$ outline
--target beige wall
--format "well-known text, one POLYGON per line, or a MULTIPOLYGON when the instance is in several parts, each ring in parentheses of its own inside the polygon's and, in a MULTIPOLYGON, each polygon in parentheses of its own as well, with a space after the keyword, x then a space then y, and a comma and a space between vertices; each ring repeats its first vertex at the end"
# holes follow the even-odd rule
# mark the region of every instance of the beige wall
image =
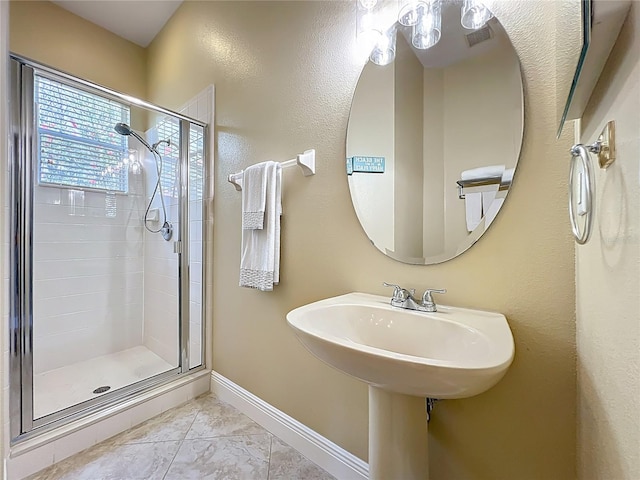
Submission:
POLYGON ((10 52, 20 55, 105 86, 146 100, 146 50, 47 1, 13 0, 10 4, 10 52))
POLYGON ((394 150, 395 165, 394 188, 395 199, 394 204, 395 213, 394 218, 394 250, 395 258, 423 259, 423 187, 424 167, 423 154, 423 67, 402 35, 397 35, 397 54, 394 62, 395 80, 392 90, 395 96, 394 106, 395 110, 394 117, 395 121, 394 150))
POLYGON ((439 255, 444 251, 445 223, 444 182, 444 124, 442 120, 444 116, 444 78, 442 69, 424 69, 423 74, 423 156, 425 163, 423 170, 423 242, 423 253, 425 257, 431 257, 439 255), (436 159, 428 162, 427 159, 436 159))
POLYGON ((593 143, 608 120, 616 120, 617 161, 606 170, 596 168, 596 213, 592 236, 589 243, 576 249, 576 271, 578 398, 578 479, 599 479, 634 480, 640 478, 640 213, 640 10, 640 4, 633 1, 631 11, 583 117, 581 142, 593 143))
POLYGON ((216 146, 213 257, 213 366, 217 371, 359 456, 367 457, 367 394, 365 385, 324 365, 305 351, 286 324, 286 312, 311 301, 351 291, 390 294, 380 285, 383 280, 399 282, 410 288, 447 287, 443 303, 503 312, 509 320, 516 342, 516 359, 505 379, 491 391, 472 399, 438 403, 430 428, 432 479, 567 479, 575 477, 575 356, 573 248, 566 213, 566 153, 571 139, 555 140, 554 58, 547 53, 554 50, 554 2, 522 0, 496 5, 494 9, 513 38, 521 59, 527 87, 527 125, 518 179, 495 225, 468 253, 444 264, 426 267, 410 266, 389 260, 369 243, 354 213, 344 172, 345 138, 351 98, 364 60, 355 60, 353 5, 347 2, 185 2, 149 48, 148 93, 152 101, 175 108, 210 83, 216 84, 216 146), (317 148, 317 176, 304 178, 295 168, 284 172, 284 211, 282 241, 281 284, 270 294, 238 287, 240 195, 226 181, 226 175, 268 158, 284 160, 307 148, 317 148))

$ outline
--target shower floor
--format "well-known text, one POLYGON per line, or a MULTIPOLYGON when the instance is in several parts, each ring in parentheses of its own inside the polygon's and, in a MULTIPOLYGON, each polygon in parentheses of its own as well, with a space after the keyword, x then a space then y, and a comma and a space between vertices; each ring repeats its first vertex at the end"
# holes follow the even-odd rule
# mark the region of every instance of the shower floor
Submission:
POLYGON ((101 395, 92 393, 96 389, 103 386, 110 386, 109 392, 169 370, 174 367, 144 346, 137 346, 126 350, 98 357, 74 364, 34 375, 34 418, 39 418, 71 406, 97 397, 101 395))

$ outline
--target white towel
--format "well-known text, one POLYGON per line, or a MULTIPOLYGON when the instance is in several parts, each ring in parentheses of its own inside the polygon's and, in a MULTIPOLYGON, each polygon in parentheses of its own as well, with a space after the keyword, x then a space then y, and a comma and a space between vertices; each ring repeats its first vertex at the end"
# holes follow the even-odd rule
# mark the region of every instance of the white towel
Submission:
POLYGON ((494 198, 494 199, 488 208, 485 212, 484 217, 485 215, 485 229, 492 223, 501 207, 504 202, 504 197, 499 198, 494 198))
POLYGON ((512 168, 508 169, 505 169, 502 175, 502 179, 501 183, 505 184, 509 184, 512 182, 515 169, 516 168, 512 168))
POLYGON ((254 288, 264 291, 272 291, 274 285, 279 283, 280 231, 280 217, 282 212, 281 201, 281 164, 274 162, 266 162, 266 196, 263 229, 242 229, 241 261, 239 286, 254 288))
POLYGON ((466 224, 468 232, 472 232, 479 224, 482 218, 482 193, 478 192, 476 193, 466 193, 465 196, 466 224))
POLYGON ((265 205, 266 201, 267 171, 269 162, 263 162, 249 167, 243 171, 242 206, 242 229, 262 229, 264 225, 265 205))
POLYGON ((482 191, 482 211, 484 215, 486 215, 495 199, 498 192, 498 186, 497 184, 494 186, 488 186, 483 188, 489 188, 494 187, 496 188, 489 191, 482 191))
MULTIPOLYGON (((504 196, 506 192, 499 192, 501 196, 497 196, 498 192, 483 192, 483 211, 485 219, 485 228, 489 226, 493 221, 504 202, 504 196)), ((501 184, 510 186, 513 178, 514 168, 505 169, 502 175, 501 184)))
POLYGON ((493 166, 489 166, 481 167, 463 171, 461 173, 461 180, 478 180, 483 178, 500 177, 505 169, 505 165, 495 165, 493 166))

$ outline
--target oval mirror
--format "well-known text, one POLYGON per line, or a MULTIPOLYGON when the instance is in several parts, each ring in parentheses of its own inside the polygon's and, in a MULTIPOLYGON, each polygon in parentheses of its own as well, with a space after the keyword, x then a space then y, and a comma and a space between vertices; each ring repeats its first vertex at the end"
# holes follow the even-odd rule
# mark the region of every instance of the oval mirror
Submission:
POLYGON ((462 28, 460 18, 462 0, 441 2, 441 39, 435 46, 421 51, 412 46, 412 28, 396 24, 396 52, 394 61, 384 67, 368 61, 361 73, 354 96, 348 126, 346 151, 348 180, 352 201, 359 220, 370 240, 380 251, 397 260, 413 264, 435 264, 454 258, 472 246, 492 223, 502 206, 509 190, 520 153, 523 135, 523 88, 519 59, 502 25, 494 17, 476 31, 462 28))

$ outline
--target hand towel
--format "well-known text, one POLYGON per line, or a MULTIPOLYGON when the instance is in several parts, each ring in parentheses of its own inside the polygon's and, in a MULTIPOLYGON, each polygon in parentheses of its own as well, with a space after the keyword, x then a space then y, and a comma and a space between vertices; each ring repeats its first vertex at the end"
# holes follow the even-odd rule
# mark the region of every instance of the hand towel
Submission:
POLYGON ((478 192, 476 193, 465 193, 465 200, 466 222, 467 232, 472 232, 479 224, 482 218, 482 193, 478 192))
POLYGON ((267 171, 269 162, 264 162, 250 166, 243 171, 242 206, 242 229, 263 229, 264 223, 267 182, 267 171))
MULTIPOLYGON (((485 228, 487 228, 493 221, 504 202, 506 192, 502 191, 497 197, 498 192, 483 192, 483 211, 485 219, 485 228), (491 200, 489 201, 491 194, 492 196, 491 200)), ((513 178, 514 168, 505 169, 502 175, 501 185, 506 185, 510 187, 513 178)))
POLYGON ((280 229, 280 218, 282 210, 281 203, 281 164, 274 162, 266 162, 266 190, 263 229, 242 229, 241 263, 240 268, 240 286, 258 289, 262 291, 272 291, 274 285, 279 283, 280 229))
POLYGON ((484 178, 501 177, 505 169, 505 165, 496 165, 492 166, 488 166, 476 168, 468 170, 462 171, 460 179, 463 180, 479 180, 484 178))
POLYGON ((494 198, 494 199, 484 214, 485 222, 485 230, 492 223, 501 207, 504 202, 504 196, 499 198, 494 198))

